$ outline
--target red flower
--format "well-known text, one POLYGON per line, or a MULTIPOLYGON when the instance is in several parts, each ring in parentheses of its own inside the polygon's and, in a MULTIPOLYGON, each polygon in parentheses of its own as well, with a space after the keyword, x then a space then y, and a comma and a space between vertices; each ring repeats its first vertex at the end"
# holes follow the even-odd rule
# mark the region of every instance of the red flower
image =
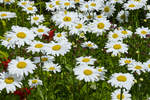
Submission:
POLYGON ((54 31, 57 29, 53 29, 55 30, 51 30, 47 33, 50 35, 43 34, 43 37, 48 40, 52 40, 54 35, 54 31))
POLYGON ((6 70, 8 66, 8 63, 12 60, 8 59, 6 61, 2 61, 2 65, 4 66, 4 70, 6 70))
POLYGON ((28 89, 29 88, 22 88, 17 90, 13 93, 16 95, 19 95, 20 96, 20 100, 24 99, 26 96, 31 94, 31 92, 32 88, 28 89))

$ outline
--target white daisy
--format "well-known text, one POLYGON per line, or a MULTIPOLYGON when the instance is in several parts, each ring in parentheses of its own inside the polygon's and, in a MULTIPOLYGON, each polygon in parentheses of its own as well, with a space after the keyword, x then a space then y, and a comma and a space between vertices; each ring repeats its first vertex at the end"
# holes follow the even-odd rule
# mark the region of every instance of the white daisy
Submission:
POLYGON ((12 12, 0 11, 0 19, 8 19, 9 20, 11 18, 15 18, 16 17, 16 13, 12 12))
POLYGON ((148 27, 144 27, 142 26, 141 28, 137 28, 135 33, 140 35, 141 38, 146 38, 146 35, 149 34, 150 34, 150 31, 148 27))
POLYGON ((56 33, 53 38, 54 40, 58 42, 61 41, 68 41, 67 37, 66 39, 66 34, 68 33, 64 32, 60 32, 62 33, 58 32, 60 33, 56 33))
POLYGON ((53 42, 49 43, 47 49, 46 50, 47 54, 50 54, 55 56, 55 55, 59 56, 60 55, 64 55, 68 52, 70 51, 71 47, 72 44, 70 42, 64 41, 60 41, 57 43, 53 42))
POLYGON ((120 66, 128 65, 129 64, 133 64, 131 63, 135 62, 135 60, 131 58, 120 58, 119 62, 120 66))
POLYGON ((126 22, 128 22, 128 19, 129 13, 130 12, 121 10, 118 14, 117 16, 117 20, 121 23, 125 21, 126 22))
POLYGON ((128 53, 128 45, 125 44, 121 42, 107 42, 105 46, 105 48, 107 48, 106 52, 108 53, 112 52, 112 55, 116 56, 120 53, 128 53))
POLYGON ((130 90, 130 89, 134 84, 134 78, 132 74, 126 73, 116 73, 112 74, 112 76, 110 78, 110 80, 108 80, 108 83, 112 84, 111 85, 116 87, 116 88, 120 87, 118 88, 124 88, 128 90, 130 90))
POLYGON ((132 31, 125 29, 124 30, 121 26, 119 31, 122 35, 123 40, 125 38, 132 36, 132 31))
POLYGON ((121 35, 118 29, 113 30, 115 31, 110 31, 108 35, 108 40, 112 42, 113 41, 122 41, 123 40, 122 35, 122 33, 121 35))
POLYGON ((93 33, 97 33, 97 35, 102 35, 102 33, 106 31, 107 29, 108 31, 111 25, 109 21, 107 20, 102 20, 104 19, 100 20, 94 20, 93 23, 89 24, 89 26, 91 30, 93 33))
POLYGON ((131 70, 133 74, 135 72, 140 75, 142 73, 140 72, 145 72, 146 68, 146 66, 143 66, 145 65, 140 62, 134 62, 128 65, 126 66, 128 66, 128 70, 131 70))
POLYGON ((122 90, 119 89, 115 90, 114 93, 113 91, 111 95, 112 99, 113 100, 121 100, 119 99, 126 100, 131 100, 131 93, 130 95, 127 90, 126 92, 123 88, 122 99, 121 96, 121 91, 122 90))
POLYGON ((88 64, 86 65, 90 64, 93 65, 96 60, 97 59, 95 59, 90 56, 86 56, 84 57, 80 57, 76 58, 77 62, 77 64, 88 64))
POLYGON ((28 83, 31 88, 36 87, 39 85, 43 85, 42 80, 40 80, 37 78, 32 78, 34 79, 30 79, 29 78, 28 83))
POLYGON ((39 27, 33 27, 32 29, 39 38, 42 38, 43 34, 49 35, 48 34, 48 33, 50 29, 45 26, 41 25, 37 26, 39 27))
POLYGON ((106 71, 107 73, 107 70, 103 67, 99 66, 100 67, 96 67, 97 72, 98 70, 99 76, 100 81, 101 80, 105 80, 105 75, 104 77, 106 71))
POLYGON ((26 44, 30 44, 33 39, 34 41, 35 34, 33 33, 34 32, 25 27, 13 26, 11 27, 11 31, 8 32, 10 36, 11 34, 12 38, 11 36, 11 41, 14 45, 15 44, 19 47, 24 46, 26 44))
POLYGON ((60 6, 64 9, 75 8, 75 4, 74 1, 70 0, 62 0, 62 5, 60 6))
POLYGON ((92 42, 90 41, 88 41, 81 44, 82 47, 87 47, 91 49, 91 48, 96 49, 98 48, 98 46, 92 42))
POLYGON ((54 61, 54 57, 52 56, 42 56, 40 57, 33 57, 34 61, 32 62, 37 63, 44 62, 45 63, 49 63, 54 61))
POLYGON ((61 72, 61 67, 57 64, 55 64, 51 62, 52 63, 44 63, 43 70, 48 71, 50 71, 54 73, 59 72, 61 72))
POLYGON ((38 25, 44 21, 44 16, 42 15, 32 15, 31 18, 31 24, 35 24, 34 23, 37 25, 38 25))
POLYGON ((125 2, 124 5, 125 10, 134 10, 139 9, 139 3, 134 1, 129 0, 126 4, 125 2))
POLYGON ((10 74, 16 74, 17 76, 21 75, 19 76, 25 76, 23 75, 27 76, 29 73, 33 73, 33 69, 34 71, 36 69, 36 65, 32 64, 34 63, 28 59, 24 59, 23 57, 17 57, 16 59, 12 59, 10 63, 8 65, 8 70, 10 74))
POLYGON ((32 54, 37 53, 41 53, 39 52, 45 53, 46 45, 45 43, 38 41, 34 41, 32 42, 31 42, 29 47, 27 48, 27 52, 33 51, 32 52, 32 54))
POLYGON ((35 14, 37 12, 37 8, 35 6, 29 5, 27 6, 25 6, 23 10, 24 11, 28 12, 26 13, 29 14, 35 14))
POLYGON ((146 71, 150 72, 150 60, 147 61, 143 63, 144 67, 145 65, 146 71))
POLYGON ((18 76, 14 75, 16 74, 11 74, 3 72, 4 73, 0 73, 0 87, 1 85, 0 90, 6 89, 7 93, 11 93, 9 92, 14 93, 12 92, 16 91, 17 86, 19 88, 21 88, 22 82, 21 84, 22 77, 18 76))
POLYGON ((74 73, 77 77, 76 78, 80 80, 84 80, 86 82, 93 82, 99 80, 98 75, 99 77, 99 74, 97 70, 93 67, 86 65, 79 65, 81 66, 77 66, 73 69, 74 73))

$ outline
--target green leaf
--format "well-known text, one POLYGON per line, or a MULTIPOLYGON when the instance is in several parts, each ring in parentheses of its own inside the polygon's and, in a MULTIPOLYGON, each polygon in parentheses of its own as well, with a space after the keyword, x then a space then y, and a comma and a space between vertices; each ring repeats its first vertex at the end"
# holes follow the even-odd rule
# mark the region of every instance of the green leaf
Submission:
POLYGON ((0 55, 2 55, 4 57, 8 57, 8 54, 7 53, 0 50, 0 55))

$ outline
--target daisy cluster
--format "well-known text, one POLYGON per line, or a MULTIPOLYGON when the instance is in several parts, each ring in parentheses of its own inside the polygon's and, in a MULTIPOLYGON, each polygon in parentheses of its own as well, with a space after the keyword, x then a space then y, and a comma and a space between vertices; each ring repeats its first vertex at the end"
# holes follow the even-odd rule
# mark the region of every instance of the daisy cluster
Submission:
MULTIPOLYGON (((142 39, 146 39, 149 34, 150 36, 150 30, 148 26, 139 26, 136 22, 135 29, 128 27, 127 23, 130 23, 131 20, 135 21, 129 16, 133 16, 135 12, 142 9, 146 12, 145 21, 150 20, 150 5, 147 4, 148 0, 51 0, 48 2, 41 2, 41 4, 28 0, 21 0, 17 2, 14 0, 0 0, 0 3, 9 6, 12 4, 16 3, 18 8, 26 15, 29 16, 25 19, 29 22, 29 26, 17 25, 12 25, 10 29, 5 32, 4 38, 0 40, 1 45, 5 47, 9 50, 12 50, 14 55, 8 64, 8 68, 4 72, 0 73, 0 91, 6 89, 7 93, 14 92, 17 88, 21 88, 23 85, 23 81, 28 77, 28 84, 31 88, 36 87, 44 84, 44 78, 40 78, 46 73, 57 74, 63 72, 64 77, 64 72, 67 65, 59 64, 60 60, 57 58, 68 57, 67 53, 75 51, 74 53, 78 52, 79 49, 75 50, 75 48, 86 49, 89 51, 97 51, 102 48, 103 54, 107 53, 111 57, 119 57, 119 62, 118 66, 124 67, 127 69, 126 72, 122 71, 114 73, 110 76, 107 72, 111 72, 106 67, 100 66, 104 64, 99 63, 100 57, 96 57, 93 55, 78 55, 73 58, 76 58, 69 61, 76 63, 72 66, 71 71, 78 81, 83 81, 89 83, 96 83, 105 81, 117 90, 111 93, 112 100, 131 100, 131 96, 130 91, 134 85, 137 77, 147 72, 150 72, 150 59, 145 62, 135 61, 137 60, 124 56, 128 54, 130 46, 125 40, 134 36, 138 36, 142 39), (90 35, 96 36, 96 38, 107 38, 107 42, 104 43, 104 47, 100 47, 94 40, 90 40, 91 36, 90 35), (45 6, 44 11, 48 11, 47 12, 52 15, 48 17, 41 13, 43 9, 41 5, 43 3, 45 6), (50 22, 50 21, 56 25, 52 25, 58 28, 58 30, 54 31, 53 28, 44 23, 50 22), (83 40, 84 42, 80 42, 76 41, 76 44, 72 42, 72 38, 76 40, 83 40), (40 9, 38 9, 37 5, 40 5, 40 9), (48 40, 44 39, 48 36, 48 40), (121 24, 127 24, 124 26, 121 24), (38 76, 36 75, 38 72, 38 76), (80 46, 76 45, 79 44, 80 46), (20 54, 19 56, 18 51, 20 54)), ((19 12, 0 11, 0 18, 4 24, 5 20, 18 19, 17 13, 19 12)), ((137 14, 134 19, 138 19, 137 14)))

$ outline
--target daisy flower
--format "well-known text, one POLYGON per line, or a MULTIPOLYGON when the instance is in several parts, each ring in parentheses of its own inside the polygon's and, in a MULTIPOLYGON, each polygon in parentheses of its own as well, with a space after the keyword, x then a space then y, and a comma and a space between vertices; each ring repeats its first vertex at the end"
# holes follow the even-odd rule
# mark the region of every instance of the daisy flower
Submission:
POLYGON ((74 23, 75 22, 77 17, 77 13, 73 12, 68 12, 66 11, 64 12, 61 11, 57 13, 52 16, 52 20, 56 22, 57 25, 59 25, 59 28, 64 27, 71 27, 74 23))
POLYGON ((137 28, 135 33, 140 35, 141 38, 146 38, 146 35, 149 34, 150 34, 150 31, 148 27, 144 27, 142 26, 141 28, 137 28))
POLYGON ((134 1, 130 1, 130 0, 126 3, 124 3, 124 6, 125 10, 135 10, 140 8, 139 5, 139 3, 134 1))
POLYGON ((64 9, 75 8, 75 4, 73 0, 62 0, 62 5, 60 6, 64 9))
POLYGON ((99 75, 100 76, 98 76, 100 80, 104 80, 105 78, 104 74, 105 76, 105 72, 107 72, 107 71, 104 67, 98 66, 100 67, 96 67, 97 72, 98 70, 99 75))
POLYGON ((44 16, 42 15, 32 15, 31 18, 31 24, 35 24, 38 25, 44 21, 44 16))
POLYGON ((23 57, 17 57, 16 59, 12 59, 10 63, 8 65, 8 70, 10 74, 16 74, 18 76, 25 76, 23 75, 27 76, 29 73, 33 73, 33 69, 34 71, 36 69, 36 65, 32 64, 34 63, 28 59, 24 59, 23 57))
POLYGON ((48 34, 48 33, 50 29, 45 26, 41 25, 37 26, 39 27, 33 27, 32 29, 36 35, 40 38, 42 38, 43 34, 49 35, 48 34))
POLYGON ((62 8, 61 9, 62 1, 63 0, 52 0, 51 2, 53 6, 54 6, 56 10, 61 10, 62 8))
POLYGON ((28 15, 29 14, 35 14, 37 12, 37 8, 36 7, 31 5, 28 5, 24 7, 23 11, 26 11, 28 15))
POLYGON ((129 64, 133 64, 131 63, 135 62, 135 60, 131 58, 120 58, 119 62, 120 66, 128 65, 129 64))
POLYGON ((94 0, 96 1, 92 0, 94 1, 88 1, 89 5, 89 11, 92 11, 97 10, 98 11, 100 9, 102 1, 100 0, 94 0))
POLYGON ((36 57, 33 57, 34 61, 32 62, 37 63, 44 62, 45 63, 49 63, 53 61, 54 61, 54 57, 52 56, 48 56, 50 55, 46 56, 36 57))
POLYGON ((147 66, 143 66, 145 65, 140 62, 134 62, 128 65, 128 70, 131 70, 133 74, 135 72, 139 75, 142 73, 140 72, 145 72, 146 68, 145 67, 147 66))
POLYGON ((110 78, 110 80, 108 80, 108 83, 112 84, 111 85, 116 87, 116 88, 120 87, 118 88, 124 88, 128 90, 130 90, 130 88, 134 85, 134 81, 135 79, 132 74, 126 73, 116 73, 112 74, 112 76, 110 78))
POLYGON ((94 20, 93 23, 89 24, 89 26, 90 28, 93 33, 97 33, 97 35, 102 35, 102 33, 106 31, 107 29, 108 31, 111 25, 109 21, 107 20, 94 20))
POLYGON ((34 79, 30 79, 29 78, 28 83, 31 88, 36 87, 39 85, 43 85, 42 80, 40 80, 37 78, 32 78, 34 79))
POLYGON ((16 13, 12 12, 0 11, 0 19, 8 19, 8 21, 11 17, 12 18, 16 17, 16 13))
POLYGON ((1 45, 5 46, 6 48, 7 46, 7 49, 13 48, 14 49, 15 48, 15 44, 11 42, 11 39, 13 38, 9 37, 5 37, 5 39, 1 40, 0 41, 1 41, 1 45))
POLYGON ((121 26, 119 31, 121 35, 122 33, 122 37, 123 39, 128 37, 132 36, 132 31, 125 29, 124 30, 121 26))
POLYGON ((150 13, 147 13, 146 15, 146 19, 150 19, 150 13))
POLYGON ((47 45, 45 43, 38 41, 35 41, 31 42, 29 47, 27 48, 27 52, 33 51, 32 52, 32 54, 39 53, 41 53, 39 52, 45 53, 45 50, 47 45))
POLYGON ((107 48, 106 52, 108 53, 112 52, 112 55, 116 56, 120 53, 128 53, 128 45, 127 45, 123 43, 118 41, 119 42, 116 41, 114 42, 107 42, 105 46, 105 48, 107 48))
POLYGON ((98 46, 92 42, 90 41, 88 41, 81 44, 82 47, 87 47, 91 49, 91 48, 96 49, 98 48, 98 46))
POLYGON ((111 94, 112 100, 121 100, 119 99, 126 100, 131 100, 131 93, 130 95, 127 90, 126 92, 123 88, 122 99, 121 96, 121 91, 122 90, 118 89, 116 90, 111 94))
POLYGON ((90 64, 93 65, 96 60, 97 59, 95 59, 90 56, 86 56, 84 57, 80 57, 76 58, 77 62, 77 64, 88 64, 86 65, 90 64))
POLYGON ((102 19, 106 20, 107 18, 107 16, 104 16, 103 12, 102 14, 96 15, 95 18, 97 20, 104 20, 102 19))
POLYGON ((121 23, 125 21, 126 22, 128 22, 128 19, 129 13, 130 12, 121 10, 118 14, 117 16, 117 20, 121 23))
POLYGON ((150 60, 147 61, 142 64, 145 66, 146 71, 150 72, 150 60))
POLYGON ((94 67, 86 65, 79 65, 81 66, 77 66, 73 69, 74 73, 77 77, 75 77, 79 80, 84 80, 86 82, 93 82, 99 80, 98 75, 99 77, 99 73, 98 72, 94 67))
POLYGON ((108 40, 111 41, 122 41, 123 37, 122 39, 122 33, 121 35, 118 29, 113 30, 115 31, 110 31, 108 35, 108 40))
POLYGON ((0 73, 0 87, 1 85, 0 90, 6 89, 7 93, 11 93, 9 92, 14 93, 12 92, 16 91, 17 86, 19 88, 21 88, 22 82, 21 84, 22 77, 18 76, 17 76, 14 74, 10 74, 6 72, 7 73, 4 72, 2 73, 0 73))
POLYGON ((34 3, 28 0, 22 0, 18 2, 18 6, 23 7, 23 8, 29 5, 32 5, 34 3))
POLYGON ((60 33, 56 33, 53 38, 54 40, 58 42, 61 41, 68 41, 67 37, 66 39, 66 34, 68 33, 64 32, 60 32, 62 33, 58 32, 60 33))
POLYGON ((14 45, 15 44, 19 47, 24 46, 26 44, 30 44, 33 39, 34 41, 35 34, 33 33, 34 32, 25 27, 16 26, 12 26, 11 29, 12 30, 7 33, 13 37, 11 37, 11 41, 14 45))
POLYGON ((52 2, 46 2, 46 10, 51 11, 55 11, 56 8, 55 7, 52 2))
POLYGON ((11 4, 15 2, 15 0, 3 0, 3 3, 7 4, 11 4))
POLYGON ((64 41, 59 41, 58 43, 52 42, 47 45, 47 49, 46 50, 47 54, 50 54, 55 56, 55 55, 59 56, 60 55, 64 55, 68 52, 70 51, 71 47, 72 44, 70 42, 64 41))
POLYGON ((104 15, 108 17, 112 16, 112 15, 116 9, 115 10, 114 5, 109 2, 108 1, 105 5, 104 3, 104 1, 101 6, 101 8, 100 8, 104 15))
POLYGON ((79 11, 80 10, 85 12, 89 11, 89 6, 90 6, 88 2, 84 2, 80 3, 79 11))
POLYGON ((54 73, 59 72, 61 72, 61 67, 57 64, 55 64, 51 62, 52 63, 44 63, 43 70, 48 71, 50 71, 54 73))
POLYGON ((84 22, 84 20, 80 19, 82 20, 77 19, 72 25, 72 26, 69 27, 70 32, 68 33, 72 34, 76 34, 79 35, 79 33, 84 32, 86 32, 86 26, 84 22))

